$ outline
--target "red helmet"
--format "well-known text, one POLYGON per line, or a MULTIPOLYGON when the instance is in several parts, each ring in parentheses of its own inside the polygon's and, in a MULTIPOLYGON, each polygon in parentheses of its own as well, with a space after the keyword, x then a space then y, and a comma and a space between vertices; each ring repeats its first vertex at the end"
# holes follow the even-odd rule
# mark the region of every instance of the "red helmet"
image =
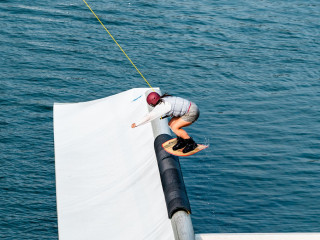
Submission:
POLYGON ((158 102, 160 100, 160 96, 159 94, 155 92, 151 92, 147 97, 147 103, 152 106, 154 107, 158 102))

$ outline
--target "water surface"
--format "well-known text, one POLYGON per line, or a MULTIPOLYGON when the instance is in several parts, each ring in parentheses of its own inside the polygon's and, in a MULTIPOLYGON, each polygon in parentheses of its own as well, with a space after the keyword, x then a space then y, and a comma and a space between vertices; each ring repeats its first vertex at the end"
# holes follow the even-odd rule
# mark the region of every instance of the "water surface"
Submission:
MULTIPOLYGON (((201 117, 188 131, 197 141, 211 144, 209 149, 191 157, 180 160, 193 212, 192 219, 196 233, 227 232, 320 232, 320 130, 320 39, 320 1, 285 0, 279 1, 262 0, 222 1, 168 1, 113 1, 101 0, 88 2, 153 87, 159 87, 165 92, 187 98, 197 103, 201 110, 201 117)), ((44 1, 2 0, 0 4, 0 103, 0 239, 58 239, 55 185, 52 107, 54 102, 70 102, 87 101, 104 97, 137 87, 147 87, 147 85, 107 34, 82 1, 44 1)))

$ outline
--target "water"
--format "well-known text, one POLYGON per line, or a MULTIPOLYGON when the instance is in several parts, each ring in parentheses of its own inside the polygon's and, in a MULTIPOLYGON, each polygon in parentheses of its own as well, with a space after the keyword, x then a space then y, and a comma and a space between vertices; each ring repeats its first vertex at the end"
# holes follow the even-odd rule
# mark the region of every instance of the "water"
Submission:
MULTIPOLYGON (((277 1, 264 0, 220 1, 167 1, 113 1, 101 0, 88 2, 151 84, 169 93, 187 98, 197 103, 201 110, 200 120, 189 129, 190 134, 199 142, 210 143, 210 148, 192 157, 181 159, 183 173, 193 212, 192 219, 196 233, 225 232, 320 232, 320 226, 320 119, 320 1, 287 0, 277 1)), ((52 111, 53 102, 76 102, 97 99, 136 87, 147 87, 147 85, 113 42, 82 1, 44 1, 1 0, 0 5, 0 54, 1 58, 0 71, 0 239, 57 239, 57 217, 56 208, 52 111)))

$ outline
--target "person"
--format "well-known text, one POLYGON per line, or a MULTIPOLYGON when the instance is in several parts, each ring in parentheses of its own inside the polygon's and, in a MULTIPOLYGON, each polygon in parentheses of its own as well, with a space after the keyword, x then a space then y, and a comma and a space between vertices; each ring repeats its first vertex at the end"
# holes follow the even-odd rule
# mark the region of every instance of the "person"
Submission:
POLYGON ((151 121, 159 117, 165 118, 166 117, 172 117, 168 124, 171 129, 177 136, 177 143, 173 146, 173 150, 183 149, 183 153, 189 152, 193 150, 197 147, 197 143, 193 140, 183 128, 188 126, 195 122, 198 118, 200 114, 199 109, 196 104, 188 100, 178 97, 165 94, 161 96, 155 92, 151 92, 147 97, 147 103, 154 108, 153 110, 139 121, 131 125, 132 128, 138 127, 151 121))

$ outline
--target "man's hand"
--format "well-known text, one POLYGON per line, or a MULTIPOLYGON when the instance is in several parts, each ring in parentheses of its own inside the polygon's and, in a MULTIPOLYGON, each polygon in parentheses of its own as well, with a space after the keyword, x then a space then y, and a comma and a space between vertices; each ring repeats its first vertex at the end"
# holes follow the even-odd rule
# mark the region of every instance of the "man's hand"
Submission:
POLYGON ((131 126, 131 128, 135 128, 136 126, 136 124, 134 122, 131 126))

